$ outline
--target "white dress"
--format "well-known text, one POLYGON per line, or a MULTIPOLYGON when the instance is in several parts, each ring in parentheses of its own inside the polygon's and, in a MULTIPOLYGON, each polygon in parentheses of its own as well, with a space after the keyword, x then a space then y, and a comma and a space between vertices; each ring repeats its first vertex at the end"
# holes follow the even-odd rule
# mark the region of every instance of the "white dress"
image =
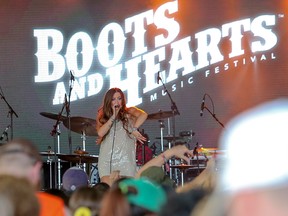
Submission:
MULTIPOLYGON (((98 169, 100 177, 107 176, 113 171, 118 170, 120 171, 120 176, 134 177, 136 173, 136 147, 135 149, 136 144, 136 140, 133 135, 129 135, 123 127, 122 121, 115 121, 110 130, 105 138, 101 143, 99 152, 98 169)), ((128 130, 131 131, 131 124, 129 124, 128 130)))

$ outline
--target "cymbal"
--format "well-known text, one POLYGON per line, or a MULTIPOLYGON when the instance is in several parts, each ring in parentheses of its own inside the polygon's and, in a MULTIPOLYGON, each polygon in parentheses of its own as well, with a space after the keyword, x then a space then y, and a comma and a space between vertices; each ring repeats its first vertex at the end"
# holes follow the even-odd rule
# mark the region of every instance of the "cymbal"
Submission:
POLYGON ((81 150, 75 150, 74 152, 75 154, 80 155, 89 154, 87 151, 81 150))
MULTIPOLYGON (((40 112, 40 116, 41 115, 48 118, 56 120, 58 119, 59 114, 44 112, 40 112)), ((60 115, 60 116, 59 120, 62 121, 64 121, 67 117, 60 115)))
POLYGON ((98 156, 92 156, 76 155, 72 155, 74 154, 70 155, 69 155, 62 154, 58 155, 58 158, 62 159, 62 160, 74 163, 97 163, 98 161, 98 156))
MULTIPOLYGON (((70 122, 71 130, 77 133, 82 134, 84 131, 86 136, 97 136, 96 125, 96 120, 88 118, 82 117, 70 117, 70 122)), ((68 118, 63 121, 63 123, 69 130, 69 120, 68 118)))
POLYGON ((199 151, 197 152, 208 153, 212 153, 217 151, 219 149, 217 148, 205 148, 202 147, 197 149, 199 151))
POLYGON ((170 168, 171 168, 186 169, 195 167, 195 165, 179 164, 181 165, 171 165, 170 168))
MULTIPOLYGON (((43 151, 38 153, 42 156, 53 156, 56 154, 52 151, 43 151)), ((58 155, 57 152, 56 155, 58 155)))
POLYGON ((149 114, 147 118, 149 120, 157 120, 171 117, 173 116, 173 112, 171 111, 160 111, 156 113, 149 114))
MULTIPOLYGON (((166 140, 171 141, 175 139, 175 140, 178 139, 182 139, 179 137, 175 137, 171 135, 172 136, 167 135, 169 136, 163 136, 163 139, 166 140)), ((161 137, 156 137, 156 139, 161 139, 161 137)))

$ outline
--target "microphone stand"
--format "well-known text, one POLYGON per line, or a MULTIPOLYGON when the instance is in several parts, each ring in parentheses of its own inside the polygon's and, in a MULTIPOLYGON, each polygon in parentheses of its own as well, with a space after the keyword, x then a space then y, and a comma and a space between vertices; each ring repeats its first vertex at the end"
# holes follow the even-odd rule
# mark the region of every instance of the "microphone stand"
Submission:
POLYGON ((60 119, 62 115, 64 109, 67 105, 66 104, 66 94, 65 96, 65 100, 62 106, 62 108, 59 114, 58 115, 55 125, 54 124, 53 129, 50 134, 54 137, 54 153, 55 169, 54 182, 55 188, 57 184, 59 190, 61 187, 61 166, 60 159, 57 159, 56 148, 56 137, 58 137, 58 144, 57 153, 60 153, 60 146, 59 137, 60 133, 59 129, 60 119), (57 176, 56 171, 58 166, 58 185, 57 183, 57 176), (56 162, 57 160, 57 164, 56 162))
POLYGON ((175 102, 173 100, 170 94, 162 80, 163 79, 159 76, 158 78, 161 82, 163 86, 165 94, 166 92, 167 94, 168 95, 171 102, 172 118, 172 124, 173 136, 173 140, 175 144, 175 115, 180 115, 180 114, 175 102))
POLYGON ((1 92, 0 93, 1 99, 3 99, 7 105, 9 109, 8 115, 6 116, 10 116, 10 123, 11 129, 10 140, 14 139, 13 138, 13 113, 18 119, 18 116, 14 110, 10 105, 6 99, 4 95, 1 86, 0 88, 1 92))
POLYGON ((65 107, 66 107, 66 113, 68 121, 68 134, 69 150, 69 154, 72 154, 72 146, 71 129, 71 122, 70 107, 70 103, 72 88, 73 90, 74 80, 72 76, 70 80, 69 89, 68 100, 65 107))
POLYGON ((214 112, 214 104, 212 98, 207 94, 206 94, 209 98, 212 104, 213 110, 213 112, 210 111, 209 108, 204 105, 204 107, 203 108, 207 110, 216 121, 224 128, 225 128, 223 124, 223 123, 220 122, 218 118, 217 118, 215 113, 214 112))
MULTIPOLYGON (((164 90, 164 91, 169 97, 171 103, 172 117, 172 123, 173 139, 173 145, 174 145, 176 141, 175 138, 175 115, 180 115, 180 114, 175 102, 173 100, 162 79, 159 75, 159 72, 158 75, 157 80, 160 80, 163 86, 164 90)), ((172 173, 171 162, 171 158, 169 161, 169 165, 170 169, 169 171, 171 180, 172 178, 172 173)), ((169 148, 171 148, 171 144, 169 141, 169 148)))

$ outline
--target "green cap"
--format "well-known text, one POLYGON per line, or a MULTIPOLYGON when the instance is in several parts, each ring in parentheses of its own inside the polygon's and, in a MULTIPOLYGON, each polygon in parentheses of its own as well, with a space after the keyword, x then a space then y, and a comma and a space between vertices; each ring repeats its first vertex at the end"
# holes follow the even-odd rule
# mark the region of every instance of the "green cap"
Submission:
POLYGON ((121 189, 122 193, 126 195, 127 199, 130 203, 156 213, 160 212, 162 205, 165 204, 166 200, 166 194, 162 187, 153 183, 147 179, 143 179, 142 178, 138 179, 126 179, 120 182, 119 185, 120 190, 121 189), (130 188, 131 188, 135 189, 135 193, 131 192, 130 188))

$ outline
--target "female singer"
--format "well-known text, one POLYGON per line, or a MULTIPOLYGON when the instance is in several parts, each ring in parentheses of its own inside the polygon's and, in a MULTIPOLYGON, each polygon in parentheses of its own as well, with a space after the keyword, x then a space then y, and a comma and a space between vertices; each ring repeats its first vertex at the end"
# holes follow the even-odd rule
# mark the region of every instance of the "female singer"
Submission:
POLYGON ((126 107, 126 101, 123 92, 118 88, 111 88, 106 92, 104 99, 103 104, 98 111, 96 122, 96 128, 98 135, 97 144, 100 144, 100 148, 98 165, 98 169, 101 181, 110 184, 109 178, 111 173, 116 171, 120 172, 119 175, 123 177, 135 177, 136 171, 136 156, 135 150, 136 140, 142 143, 146 141, 146 139, 137 129, 144 123, 148 116, 146 112, 136 107, 126 107))

